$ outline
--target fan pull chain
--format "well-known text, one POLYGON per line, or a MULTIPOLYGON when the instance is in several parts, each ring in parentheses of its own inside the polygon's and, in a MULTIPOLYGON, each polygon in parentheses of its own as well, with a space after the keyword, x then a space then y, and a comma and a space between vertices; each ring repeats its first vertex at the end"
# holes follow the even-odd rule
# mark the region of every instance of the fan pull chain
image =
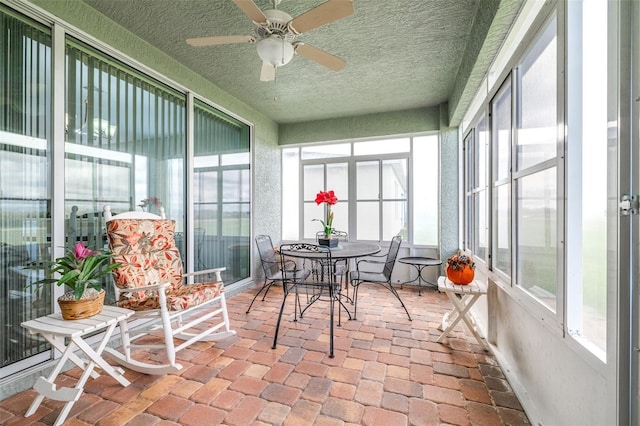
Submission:
POLYGON ((273 67, 275 68, 274 71, 275 76, 274 77, 274 95, 273 100, 274 102, 278 102, 277 90, 278 72, 278 67, 273 67))
MULTIPOLYGON (((278 71, 278 66, 274 66, 274 94, 273 101, 276 102, 278 101, 277 91, 278 71)), ((282 65, 284 65, 284 57, 285 45, 285 41, 284 37, 281 38, 282 42, 282 49, 281 56, 282 60, 281 61, 282 65)))

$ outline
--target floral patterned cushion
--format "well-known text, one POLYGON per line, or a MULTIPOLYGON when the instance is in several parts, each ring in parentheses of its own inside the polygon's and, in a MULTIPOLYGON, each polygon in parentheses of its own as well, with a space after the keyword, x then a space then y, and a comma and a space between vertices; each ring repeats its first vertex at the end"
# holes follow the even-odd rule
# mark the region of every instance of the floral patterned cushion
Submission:
POLYGON ((121 263, 122 267, 116 269, 113 273, 116 284, 122 290, 134 287, 140 287, 169 282, 171 291, 180 288, 183 282, 183 275, 182 262, 174 241, 175 221, 170 220, 134 219, 115 219, 107 223, 107 234, 113 262, 121 263))
MULTIPOLYGON (((219 296, 223 291, 224 287, 222 282, 210 282, 185 285, 174 291, 167 292, 167 303, 169 311, 177 311, 186 309, 190 307, 199 305, 206 301, 219 296)), ((120 297, 117 303, 119 307, 125 308, 138 311, 143 310, 158 309, 160 306, 158 296, 156 292, 136 292, 137 293, 121 293, 120 297), (143 296, 137 296, 141 293, 143 296)))
POLYGON ((124 254, 147 253, 158 252, 175 247, 175 242, 174 238, 175 230, 175 221, 164 219, 115 219, 107 222, 107 235, 111 252, 116 255, 124 254))
POLYGON ((135 310, 159 309, 158 294, 153 291, 140 291, 130 292, 126 289, 136 288, 164 283, 170 284, 166 291, 169 310, 182 310, 218 296, 223 290, 223 282, 218 282, 183 285, 183 270, 181 257, 174 240, 175 221, 162 219, 115 219, 107 222, 107 234, 113 262, 122 263, 121 267, 112 272, 117 287, 121 290, 118 306, 135 310))

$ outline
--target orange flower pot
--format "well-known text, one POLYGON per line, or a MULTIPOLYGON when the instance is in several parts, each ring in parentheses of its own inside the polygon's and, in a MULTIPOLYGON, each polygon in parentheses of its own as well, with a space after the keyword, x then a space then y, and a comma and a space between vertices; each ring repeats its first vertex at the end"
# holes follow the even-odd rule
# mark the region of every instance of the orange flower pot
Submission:
POLYGON ((446 272, 448 279, 455 284, 462 285, 466 285, 472 282, 474 278, 475 272, 472 268, 467 265, 466 264, 463 268, 456 270, 449 266, 447 267, 446 272))

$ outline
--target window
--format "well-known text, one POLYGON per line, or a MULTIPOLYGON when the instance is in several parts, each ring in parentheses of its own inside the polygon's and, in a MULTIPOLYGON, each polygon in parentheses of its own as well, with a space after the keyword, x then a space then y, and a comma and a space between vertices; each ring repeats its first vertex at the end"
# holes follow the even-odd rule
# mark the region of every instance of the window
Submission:
POLYGON ((283 238, 293 240, 301 238, 314 239, 321 226, 313 220, 324 218, 323 206, 316 206, 314 201, 317 193, 322 190, 334 190, 339 202, 331 208, 334 213, 334 228, 348 232, 351 240, 390 241, 393 236, 399 234, 414 244, 438 246, 438 200, 439 152, 437 135, 420 136, 283 149, 283 238))
POLYGON ((608 199, 608 191, 615 193, 617 172, 616 168, 617 160, 616 141, 612 144, 609 138, 615 138, 614 124, 607 121, 607 82, 608 76, 607 57, 607 2, 584 2, 568 3, 568 43, 574 47, 567 52, 569 81, 576 83, 568 85, 568 125, 572 129, 568 134, 568 197, 567 216, 571 218, 567 223, 567 270, 572 271, 567 276, 568 295, 567 310, 567 327, 569 334, 604 361, 606 356, 607 326, 607 283, 616 272, 607 270, 617 263, 615 252, 617 244, 615 195, 608 199))
POLYGON ((516 84, 517 88, 514 154, 515 164, 514 170, 516 246, 515 283, 533 296, 554 312, 557 312, 558 280, 558 232, 557 153, 558 149, 557 134, 558 110, 557 79, 557 41, 556 32, 557 20, 555 16, 545 26, 541 33, 516 69, 516 84))
POLYGON ((227 282, 233 282, 248 277, 250 273, 249 261, 250 235, 250 165, 248 126, 224 116, 218 111, 200 101, 195 101, 194 134, 194 254, 195 270, 202 270, 221 265, 227 265, 227 282))
POLYGON ((487 175, 486 170, 487 162, 487 122, 485 114, 483 114, 470 134, 466 137, 464 142, 466 163, 471 166, 465 170, 466 200, 467 211, 466 248, 472 251, 476 257, 486 262, 488 246, 487 195, 487 175))
POLYGON ((512 236, 511 229, 511 177, 512 113, 512 97, 511 92, 512 88, 510 76, 497 93, 491 103, 492 121, 491 135, 492 139, 493 165, 493 197, 494 209, 493 225, 494 243, 492 247, 493 259, 492 265, 494 269, 503 273, 508 277, 512 275, 511 265, 512 259, 511 240, 512 236))
POLYGON ((332 225, 336 230, 345 231, 348 229, 348 201, 349 197, 348 190, 348 167, 347 163, 336 163, 305 165, 303 169, 305 178, 303 182, 304 226, 304 239, 315 239, 317 232, 322 230, 321 226, 313 220, 315 219, 324 220, 325 216, 324 209, 325 205, 318 206, 315 202, 316 196, 319 191, 325 191, 333 190, 339 199, 337 203, 330 208, 334 214, 334 220, 332 225))
POLYGON ((499 88, 489 103, 490 119, 490 140, 485 112, 481 113, 464 140, 465 151, 465 186, 466 190, 465 219, 467 246, 478 258, 485 259, 488 252, 488 211, 492 211, 491 242, 491 258, 488 266, 506 282, 520 288, 552 312, 560 315, 559 282, 561 253, 559 249, 560 232, 559 191, 559 146, 557 133, 558 123, 558 101, 557 20, 554 14, 545 24, 512 72, 499 88), (486 181, 491 182, 491 199, 486 198, 486 181), (488 141, 491 140, 491 156, 487 155, 488 141), (492 203, 487 210, 487 200, 492 203), (489 181, 486 173, 491 170, 489 181))
POLYGON ((411 201, 413 206, 413 216, 420 219, 413 221, 413 244, 418 245, 429 245, 434 246, 438 244, 439 230, 438 206, 439 202, 439 184, 440 180, 439 171, 439 147, 437 135, 412 137, 412 156, 411 167, 413 180, 411 201))
POLYGON ((356 230, 357 240, 389 241, 396 235, 402 235, 403 239, 407 240, 408 208, 408 175, 407 171, 408 159, 394 159, 390 160, 356 161, 356 186, 357 200, 356 204, 357 218, 356 230))
MULTIPOLYGON (((608 323, 611 288, 617 283, 618 223, 617 190, 618 141, 608 104, 607 85, 613 77, 609 74, 616 64, 608 64, 607 42, 610 38, 607 3, 582 1, 567 3, 566 96, 560 86, 558 56, 557 17, 553 14, 541 28, 522 57, 489 102, 491 139, 491 185, 492 237, 490 269, 502 280, 527 293, 536 304, 549 311, 565 329, 568 335, 601 360, 607 360, 607 333, 616 327, 608 323), (564 113, 559 109, 566 98, 566 159, 562 154, 562 136, 557 133, 564 113)), ((478 145, 475 141, 483 126, 480 118, 468 132, 465 141, 465 184, 467 200, 465 210, 465 236, 472 247, 481 226, 476 220, 473 183, 479 157, 472 152, 478 145)))
POLYGON ((299 198, 300 148, 288 148, 282 150, 282 180, 283 184, 282 199, 283 206, 282 209, 282 238, 285 240, 295 240, 299 239, 300 218, 299 214, 300 196, 299 198))

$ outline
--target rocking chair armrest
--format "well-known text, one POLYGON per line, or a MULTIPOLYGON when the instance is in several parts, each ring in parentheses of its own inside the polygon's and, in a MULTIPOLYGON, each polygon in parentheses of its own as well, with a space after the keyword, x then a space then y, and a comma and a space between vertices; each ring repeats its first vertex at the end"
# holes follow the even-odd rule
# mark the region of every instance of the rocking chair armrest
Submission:
POLYGON ((222 279, 220 273, 226 270, 226 267, 219 267, 217 268, 213 268, 205 270, 188 273, 183 274, 183 277, 195 276, 200 275, 207 274, 211 274, 211 273, 215 274, 215 280, 218 281, 222 281, 222 279))

